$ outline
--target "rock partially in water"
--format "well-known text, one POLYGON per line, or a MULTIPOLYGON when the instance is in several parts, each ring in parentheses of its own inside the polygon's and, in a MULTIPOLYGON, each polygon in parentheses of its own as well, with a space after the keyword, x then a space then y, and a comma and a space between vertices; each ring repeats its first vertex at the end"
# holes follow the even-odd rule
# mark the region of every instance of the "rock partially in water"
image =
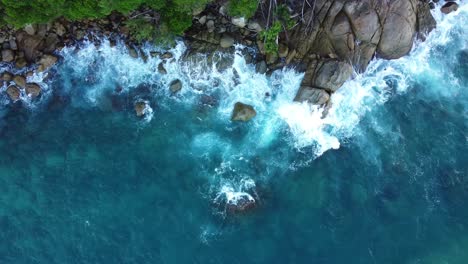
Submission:
POLYGON ((39 96, 41 92, 41 87, 39 85, 35 84, 31 83, 33 84, 26 84, 25 90, 27 95, 32 98, 35 98, 39 96))
POLYGON ((13 75, 7 72, 5 72, 1 75, 1 79, 6 82, 8 82, 12 80, 13 76, 13 75))
POLYGON ((17 76, 14 76, 13 80, 18 87, 22 89, 25 89, 26 87, 26 78, 20 75, 15 75, 17 76))
POLYGON ((172 81, 169 86, 169 88, 172 93, 176 93, 180 91, 181 90, 183 85, 181 81, 179 79, 175 79, 177 80, 172 81))
POLYGON ((129 55, 133 58, 138 58, 138 54, 135 48, 130 47, 128 53, 129 51, 129 55))
POLYGON ((330 98, 330 94, 326 91, 322 89, 315 88, 307 86, 301 86, 294 100, 294 101, 301 102, 306 102, 310 103, 314 105, 323 105, 328 102, 330 98))
POLYGON ((12 85, 8 87, 6 91, 9 97, 12 101, 16 101, 19 100, 20 96, 20 91, 18 87, 14 85, 12 85))
POLYGON ((160 55, 160 59, 166 60, 169 59, 173 58, 174 55, 173 54, 169 52, 166 52, 160 55))
POLYGON ((331 59, 322 59, 318 60, 314 60, 309 64, 307 69, 303 80, 301 85, 326 89, 334 92, 340 88, 346 80, 350 78, 353 72, 353 68, 349 63, 337 60, 331 59))
POLYGON ((263 60, 261 61, 256 64, 256 72, 257 72, 261 74, 265 74, 267 72, 268 68, 266 62, 263 60))
POLYGON ((164 66, 162 62, 158 65, 158 73, 163 75, 167 74, 167 71, 164 66))
POLYGON ((234 107, 233 112, 231 118, 232 121, 239 121, 246 122, 250 120, 255 117, 257 113, 253 107, 253 106, 239 102, 237 102, 234 107))
POLYGON ((141 117, 147 114, 149 109, 149 107, 148 102, 144 101, 139 101, 135 103, 134 109, 136 113, 137 117, 141 117))
POLYGON ((448 2, 441 7, 441 12, 445 14, 449 14, 450 13, 458 10, 459 5, 455 2, 448 2))
POLYGON ((237 213, 244 212, 253 208, 257 205, 255 200, 250 194, 246 193, 236 193, 235 196, 230 199, 227 200, 226 205, 226 209, 228 213, 237 213))
POLYGON ((58 59, 56 56, 48 54, 46 54, 42 56, 39 62, 38 72, 42 72, 50 68, 57 63, 58 59))

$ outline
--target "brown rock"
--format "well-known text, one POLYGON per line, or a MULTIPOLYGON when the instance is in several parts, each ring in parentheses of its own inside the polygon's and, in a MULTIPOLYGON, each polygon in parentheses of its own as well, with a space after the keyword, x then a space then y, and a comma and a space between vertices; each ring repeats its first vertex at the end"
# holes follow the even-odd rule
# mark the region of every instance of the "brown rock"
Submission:
POLYGON ((407 54, 411 50, 413 43, 413 39, 416 32, 416 19, 417 21, 416 13, 414 8, 417 4, 416 0, 395 0, 390 2, 389 3, 389 10, 383 24, 383 29, 379 44, 378 43, 377 51, 380 56, 386 59, 394 59, 399 58, 407 54))
POLYGON ((24 52, 25 58, 28 62, 35 62, 37 58, 40 54, 40 52, 43 48, 43 40, 41 37, 37 36, 31 36, 22 32, 17 35, 18 48, 19 50, 24 52))
POLYGON ((148 106, 146 102, 142 101, 138 101, 137 103, 136 101, 134 108, 137 116, 140 117, 144 116, 146 114, 147 108, 148 106))
POLYGON ((38 97, 40 95, 41 91, 41 89, 39 85, 35 84, 26 84, 26 93, 29 97, 34 98, 38 97))
POLYGON ((26 88, 26 78, 20 75, 15 75, 17 76, 14 76, 13 80, 19 88, 23 89, 26 88))
POLYGON ((287 57, 288 53, 289 53, 289 49, 287 45, 283 43, 280 43, 279 46, 278 51, 278 55, 280 58, 284 58, 287 57))
POLYGON ((173 58, 173 54, 169 52, 166 52, 160 55, 160 59, 163 59, 164 60, 173 58))
POLYGON ((231 118, 232 121, 239 121, 246 122, 250 120, 255 117, 257 113, 253 107, 253 106, 239 102, 237 102, 234 106, 234 107, 231 118))
POLYGON ((14 51, 13 51, 9 49, 4 49, 6 50, 2 50, 1 55, 2 53, 2 61, 5 62, 12 62, 14 60, 15 56, 14 51))
POLYGON ((66 32, 66 29, 61 23, 57 22, 54 25, 54 29, 55 33, 59 36, 63 36, 66 32))
POLYGON ((8 82, 12 80, 13 79, 13 75, 7 72, 4 72, 1 76, 1 77, 3 81, 8 82))
POLYGON ((322 105, 326 104, 329 100, 330 98, 330 94, 324 90, 322 89, 315 88, 306 86, 301 86, 294 100, 294 101, 301 102, 306 102, 310 103, 314 105, 322 105))
POLYGON ((17 101, 20 97, 20 91, 16 86, 12 85, 8 87, 6 91, 9 97, 12 101, 17 101))
POLYGON ((234 44, 234 38, 233 38, 230 36, 225 34, 225 36, 224 34, 220 41, 220 46, 223 48, 228 48, 233 46, 234 44))
POLYGON ((16 59, 15 63, 15 67, 18 68, 23 68, 27 66, 27 61, 23 58, 25 57, 21 57, 17 59, 16 59))
POLYGON ((40 72, 42 72, 48 69, 57 63, 58 59, 57 57, 53 55, 52 55, 47 54, 43 55, 39 61, 39 65, 38 70, 40 72))

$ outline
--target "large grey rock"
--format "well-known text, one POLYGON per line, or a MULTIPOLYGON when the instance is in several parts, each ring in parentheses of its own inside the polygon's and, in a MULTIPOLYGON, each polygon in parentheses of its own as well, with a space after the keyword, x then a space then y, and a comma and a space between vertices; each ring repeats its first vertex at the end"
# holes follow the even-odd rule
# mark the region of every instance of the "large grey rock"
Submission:
POLYGON ((417 21, 416 12, 417 0, 395 0, 389 2, 389 6, 383 24, 383 31, 377 49, 379 56, 386 59, 397 59, 407 54, 411 50, 416 30, 416 19, 417 21))
POLYGON ((314 105, 322 105, 326 104, 329 100, 330 98, 330 94, 326 91, 324 89, 320 89, 307 86, 301 86, 294 100, 294 101, 301 102, 307 102, 314 105))
POLYGON ((231 118, 232 121, 239 121, 246 122, 250 120, 255 117, 257 113, 253 107, 253 106, 239 102, 237 102, 234 106, 234 107, 231 118))
POLYGON ((420 1, 418 4, 417 21, 417 26, 418 38, 424 40, 425 40, 425 38, 432 30, 436 28, 436 22, 434 18, 431 13, 431 7, 430 3, 420 1))

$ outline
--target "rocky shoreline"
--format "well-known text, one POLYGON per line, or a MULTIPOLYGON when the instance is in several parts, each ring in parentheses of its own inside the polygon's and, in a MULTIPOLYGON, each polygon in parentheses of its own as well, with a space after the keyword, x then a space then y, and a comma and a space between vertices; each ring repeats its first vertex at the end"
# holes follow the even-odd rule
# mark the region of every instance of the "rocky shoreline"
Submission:
MULTIPOLYGON (((204 10, 194 15, 192 27, 185 33, 184 40, 188 48, 183 59, 197 62, 197 54, 205 54, 209 64, 214 62, 215 52, 234 53, 234 44, 240 44, 258 51, 254 57, 246 52, 246 62, 256 64, 257 71, 265 74, 281 67, 292 67, 306 73, 295 100, 328 107, 332 94, 357 72, 363 72, 372 58, 395 59, 406 55, 411 49, 416 38, 423 39, 436 25, 430 11, 438 1, 418 0, 375 1, 371 0, 356 1, 340 0, 331 1, 317 0, 308 4, 299 5, 293 0, 288 7, 289 16, 295 24, 292 28, 281 33, 277 39, 278 51, 274 53, 267 52, 260 33, 270 25, 268 19, 257 14, 254 18, 249 19, 228 16, 222 4, 211 4, 204 10)), ((104 19, 73 22, 62 19, 46 24, 28 25, 22 29, 4 28, 0 33, 1 54, 2 64, 22 74, 14 74, 8 71, 1 73, 0 86, 13 102, 20 100, 22 94, 34 99, 41 95, 41 86, 29 78, 35 72, 46 72, 59 61, 58 52, 62 47, 75 45, 86 39, 99 44, 101 37, 124 40, 132 57, 137 58, 141 56, 140 47, 132 37, 125 22, 132 14, 127 17, 114 12, 104 19)), ((235 108, 244 115, 238 118, 235 110, 233 120, 247 121, 254 116, 255 110, 248 105, 240 104, 235 108)), ((457 10, 458 4, 454 1, 447 1, 440 9, 445 14, 457 10)), ((232 60, 226 58, 216 64, 220 71, 232 65, 232 60)), ((146 109, 143 101, 135 105, 137 116, 144 116, 146 109)), ((176 93, 182 89, 181 82, 176 80, 169 85, 171 92, 176 93)), ((156 14, 150 10, 137 10, 145 19, 153 19, 156 14)), ((159 56, 163 59, 171 59, 172 53, 155 53, 154 56, 159 56)), ((158 67, 159 73, 166 74, 163 64, 158 67)))

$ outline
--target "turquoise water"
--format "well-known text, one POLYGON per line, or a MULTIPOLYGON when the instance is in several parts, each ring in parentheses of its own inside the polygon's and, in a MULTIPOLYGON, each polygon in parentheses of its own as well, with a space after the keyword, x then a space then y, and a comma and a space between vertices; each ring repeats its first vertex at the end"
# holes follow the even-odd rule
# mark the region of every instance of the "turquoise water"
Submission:
POLYGON ((157 73, 158 58, 132 59, 121 45, 112 48, 105 40, 98 48, 89 43, 62 51, 63 60, 42 86, 45 92, 40 100, 30 101, 27 97, 14 104, 8 101, 2 89, 0 117, 0 263, 452 263, 468 263, 468 146, 467 142, 468 70, 467 32, 468 10, 466 5, 456 13, 445 17, 435 14, 440 26, 425 42, 417 45, 409 56, 395 61, 373 61, 365 74, 356 75, 333 98, 333 107, 326 119, 320 119, 322 110, 291 102, 303 76, 291 69, 276 72, 270 77, 260 75, 237 53, 233 68, 221 72, 182 61, 183 44, 174 49, 175 60, 164 63, 169 74, 162 76, 157 73), (251 122, 246 124, 229 122, 232 106, 237 101, 253 104, 259 115, 251 122), (240 195, 248 195, 258 203, 252 210, 238 214, 231 214, 224 205, 240 195), (133 108, 135 101, 146 100, 152 109, 145 119, 136 118, 133 108), (176 77, 184 83, 182 93, 172 96, 166 87, 176 77))

